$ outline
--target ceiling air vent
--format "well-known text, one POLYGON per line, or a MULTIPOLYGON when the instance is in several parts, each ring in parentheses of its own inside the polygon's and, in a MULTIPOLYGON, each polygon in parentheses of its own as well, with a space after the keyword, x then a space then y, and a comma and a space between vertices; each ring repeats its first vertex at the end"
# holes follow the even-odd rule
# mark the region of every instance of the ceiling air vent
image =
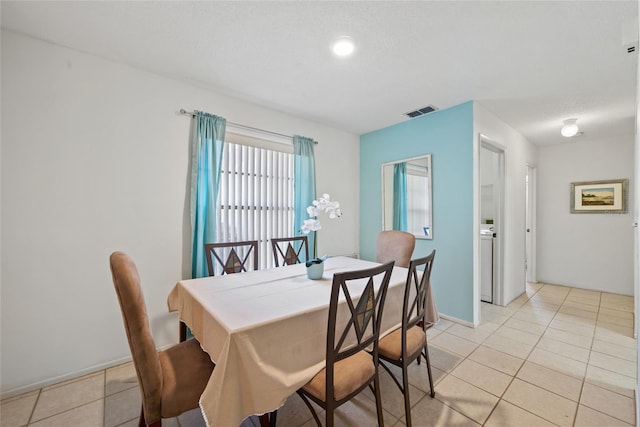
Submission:
POLYGON ((405 113, 405 115, 411 118, 413 118, 421 116, 438 110, 438 108, 432 105, 428 105, 428 106, 412 111, 405 113))

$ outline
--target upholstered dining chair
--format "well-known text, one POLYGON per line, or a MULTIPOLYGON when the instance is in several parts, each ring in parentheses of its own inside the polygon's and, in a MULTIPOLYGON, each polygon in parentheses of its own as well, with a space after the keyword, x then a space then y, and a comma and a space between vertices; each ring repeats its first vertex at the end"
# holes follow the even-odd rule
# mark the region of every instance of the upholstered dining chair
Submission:
POLYGON ((277 238, 272 238, 271 241, 275 267, 279 267, 281 262, 283 266, 300 263, 308 260, 309 256, 308 241, 307 236, 295 236, 297 237, 277 238), (303 254, 305 258, 301 258, 303 254))
POLYGON ((110 257, 110 266, 114 285, 120 305, 127 336, 142 396, 142 407, 139 422, 139 427, 148 426, 160 427, 163 418, 173 418, 187 411, 198 407, 199 399, 215 367, 208 354, 202 350, 199 343, 194 339, 187 340, 162 351, 157 351, 151 332, 144 299, 140 284, 140 278, 135 264, 129 256, 122 252, 114 252, 110 257))
POLYGON ((415 245, 415 236, 407 232, 395 230, 388 230, 380 232, 377 238, 377 250, 376 261, 380 263, 385 263, 391 261, 395 261, 395 266, 408 268, 415 245))
POLYGON ((417 359, 420 364, 420 357, 424 355, 429 381, 431 398, 435 396, 426 332, 427 323, 425 318, 427 307, 427 297, 429 293, 430 279, 435 253, 435 249, 427 257, 411 260, 407 280, 405 285, 401 327, 380 339, 379 344, 379 356, 380 364, 390 375, 404 396, 405 408, 405 425, 411 427, 411 411, 408 372, 408 366, 417 359), (388 363, 400 367, 402 374, 402 385, 387 364, 388 363))
POLYGON ((325 368, 313 377, 310 381, 297 391, 312 413, 318 426, 323 425, 309 400, 313 401, 325 410, 325 427, 334 427, 334 411, 340 406, 368 387, 372 389, 376 402, 378 426, 384 425, 380 394, 380 387, 378 373, 378 342, 383 309, 390 278, 394 263, 390 262, 383 265, 367 269, 335 273, 333 279, 329 306, 325 368), (351 316, 338 315, 339 304, 348 307, 351 316), (361 295, 356 298, 355 288, 363 289, 361 295), (338 324, 337 318, 346 320, 346 324, 338 324))

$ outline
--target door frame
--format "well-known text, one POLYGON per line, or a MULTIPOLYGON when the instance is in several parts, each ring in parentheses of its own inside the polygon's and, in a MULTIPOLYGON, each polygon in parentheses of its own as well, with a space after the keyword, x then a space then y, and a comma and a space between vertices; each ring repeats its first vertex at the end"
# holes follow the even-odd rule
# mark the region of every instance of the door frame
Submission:
POLYGON ((505 226, 505 195, 506 173, 506 147, 502 144, 479 132, 475 141, 476 145, 474 164, 475 168, 474 179, 475 183, 474 188, 474 261, 474 324, 478 325, 480 321, 481 304, 480 299, 480 232, 481 210, 480 195, 481 191, 480 166, 479 162, 480 152, 483 148, 498 153, 498 184, 494 194, 497 206, 494 224, 494 230, 497 236, 494 241, 495 246, 494 253, 494 294, 493 303, 497 305, 504 305, 504 256, 505 238, 504 234, 505 226))
POLYGON ((526 164, 525 201, 525 282, 537 283, 536 231, 537 229, 537 218, 536 214, 537 208, 537 170, 536 165, 526 164))

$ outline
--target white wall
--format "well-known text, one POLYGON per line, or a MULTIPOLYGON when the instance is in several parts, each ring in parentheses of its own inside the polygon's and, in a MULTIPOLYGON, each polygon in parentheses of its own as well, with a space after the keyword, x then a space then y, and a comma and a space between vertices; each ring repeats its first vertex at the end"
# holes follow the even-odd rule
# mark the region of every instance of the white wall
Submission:
POLYGON ((345 254, 358 253, 359 181, 359 141, 357 135, 224 96, 218 93, 62 47, 2 31, 2 160, 1 374, 2 395, 13 394, 107 366, 130 357, 119 308, 111 280, 107 257, 113 250, 123 250, 132 255, 139 269, 156 343, 161 348, 177 341, 178 324, 176 315, 167 313, 166 298, 176 281, 189 276, 189 227, 186 196, 190 118, 176 114, 180 108, 202 110, 225 117, 230 121, 287 134, 301 134, 321 141, 316 150, 318 192, 326 192, 341 203, 344 216, 324 228, 319 239, 319 253, 345 254))
MULTIPOLYGON (((505 215, 503 219, 504 248, 504 291, 503 298, 505 305, 515 298, 524 291, 525 281, 525 187, 526 165, 537 163, 537 148, 519 133, 477 102, 474 102, 475 165, 476 171, 479 164, 479 146, 478 135, 481 134, 505 148, 505 215)), ((479 312, 479 228, 475 232, 474 289, 478 290, 475 300, 479 312)), ((476 201, 473 206, 479 207, 474 210, 474 224, 479 227, 480 221, 479 196, 479 176, 477 171, 475 176, 476 188, 476 201)))
POLYGON ((538 189, 538 254, 538 281, 573 286, 581 288, 633 295, 633 241, 632 214, 570 214, 570 183, 574 182, 626 178, 630 180, 629 212, 632 212, 634 188, 633 184, 634 135, 613 135, 605 140, 593 140, 588 134, 565 144, 539 148, 538 189))

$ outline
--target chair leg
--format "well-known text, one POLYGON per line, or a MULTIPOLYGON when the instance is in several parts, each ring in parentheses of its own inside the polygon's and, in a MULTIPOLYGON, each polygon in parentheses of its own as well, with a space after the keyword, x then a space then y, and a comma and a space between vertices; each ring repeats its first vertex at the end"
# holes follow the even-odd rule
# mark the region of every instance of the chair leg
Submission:
POLYGON ((376 402, 376 408, 378 423, 378 427, 384 427, 384 419, 383 415, 381 399, 380 390, 380 385, 378 373, 376 372, 374 379, 375 396, 376 402))
POLYGON ((424 354, 428 373, 430 388, 431 393, 430 394, 431 398, 435 398, 435 389, 434 387, 432 373, 430 361, 428 349, 428 345, 425 341, 424 352, 424 354))
POLYGON ((300 398, 301 398, 308 408, 313 416, 315 421, 316 421, 317 426, 322 427, 322 424, 316 412, 311 404, 307 398, 299 390, 297 393, 300 398))
POLYGON ((328 427, 334 427, 334 410, 335 408, 327 406, 326 410, 325 411, 325 426, 328 427))
POLYGON ((408 372, 406 363, 403 363, 402 370, 403 382, 403 386, 402 390, 404 399, 405 407, 405 423, 406 427, 411 427, 412 423, 411 422, 411 410, 409 389, 408 372))
POLYGON ((333 391, 325 397, 325 427, 334 427, 335 410, 337 408, 333 393, 333 391))
POLYGON ((186 341, 187 329, 186 325, 184 322, 180 321, 179 323, 180 329, 180 339, 179 337, 180 342, 182 342, 186 341))

